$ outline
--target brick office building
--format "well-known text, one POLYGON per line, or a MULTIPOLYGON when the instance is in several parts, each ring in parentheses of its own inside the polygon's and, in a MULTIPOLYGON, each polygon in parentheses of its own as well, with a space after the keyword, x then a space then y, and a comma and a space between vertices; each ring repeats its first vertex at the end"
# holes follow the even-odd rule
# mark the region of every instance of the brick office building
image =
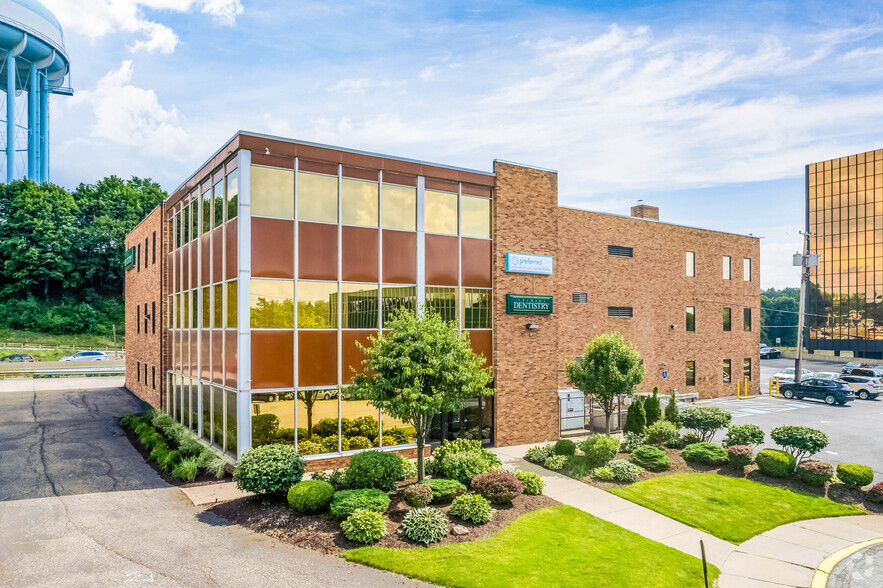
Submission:
POLYGON ((639 207, 630 218, 558 207, 557 173, 498 161, 492 174, 240 132, 131 234, 127 246, 138 246, 146 229, 165 235, 160 274, 127 271, 127 321, 137 321, 147 297, 157 298, 162 334, 155 340, 127 327, 127 385, 135 393, 172 414, 234 457, 249 447, 279 439, 297 444, 302 453, 337 459, 365 446, 408 447, 410 440, 406 426, 345 395, 361 357, 355 342, 366 342, 396 308, 425 304, 470 333, 473 348, 493 364, 497 395, 471 401, 461 414, 438 415, 431 434, 434 439, 467 436, 506 445, 555 439, 559 434, 559 388, 564 387, 564 360, 578 356, 586 342, 599 333, 617 329, 638 346, 648 370, 643 389, 694 391, 705 397, 734 394, 737 380, 750 379, 749 390, 758 390, 759 306, 758 239, 661 223, 652 207, 639 207), (164 358, 159 396, 141 385, 136 367, 159 354, 164 358))

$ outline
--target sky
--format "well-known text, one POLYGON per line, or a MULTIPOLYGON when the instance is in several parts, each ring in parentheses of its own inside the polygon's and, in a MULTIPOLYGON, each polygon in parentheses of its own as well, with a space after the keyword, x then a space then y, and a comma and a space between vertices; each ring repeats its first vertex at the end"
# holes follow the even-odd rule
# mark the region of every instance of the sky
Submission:
POLYGON ((171 192, 240 129, 488 171, 496 158, 559 171, 559 204, 625 215, 638 200, 658 206, 663 221, 761 237, 761 288, 799 286, 799 270, 791 266, 791 255, 802 246, 805 164, 883 147, 883 5, 878 1, 807 2, 491 1, 446 2, 238 0, 42 0, 61 22, 72 67, 73 97, 52 97, 51 180, 68 188, 109 175, 151 177, 171 192))

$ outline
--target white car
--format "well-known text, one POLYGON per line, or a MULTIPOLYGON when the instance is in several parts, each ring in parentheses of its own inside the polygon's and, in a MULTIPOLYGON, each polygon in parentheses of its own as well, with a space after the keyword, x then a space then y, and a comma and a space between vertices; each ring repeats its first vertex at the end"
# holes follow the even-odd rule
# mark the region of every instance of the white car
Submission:
POLYGON ((842 374, 831 372, 815 372, 814 377, 818 379, 830 380, 834 380, 840 378, 842 374))
MULTIPOLYGON (((781 370, 773 376, 773 379, 780 381, 793 381, 795 372, 794 368, 786 368, 781 370)), ((813 372, 807 369, 801 368, 801 380, 805 379, 812 376, 813 372)))
POLYGON ((81 351, 69 356, 63 357, 58 361, 94 361, 109 360, 110 358, 105 351, 81 351))

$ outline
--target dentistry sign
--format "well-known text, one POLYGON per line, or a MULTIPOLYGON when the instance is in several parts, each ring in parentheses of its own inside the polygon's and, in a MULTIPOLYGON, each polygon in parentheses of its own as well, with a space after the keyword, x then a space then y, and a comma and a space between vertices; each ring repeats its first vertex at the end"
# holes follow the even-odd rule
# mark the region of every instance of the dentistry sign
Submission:
POLYGON ((552 275, 553 271, 553 258, 549 256, 514 253, 506 253, 506 272, 545 275, 552 275))

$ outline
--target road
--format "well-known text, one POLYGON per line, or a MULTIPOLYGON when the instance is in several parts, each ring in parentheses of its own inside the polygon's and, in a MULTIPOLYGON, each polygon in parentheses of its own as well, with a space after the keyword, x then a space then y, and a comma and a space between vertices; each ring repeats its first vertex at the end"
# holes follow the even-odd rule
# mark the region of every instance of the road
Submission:
POLYGON ((29 392, 11 391, 7 380, 0 390, 0 586, 22 587, 39 586, 80 587, 132 585, 171 586, 412 586, 420 584, 404 577, 348 563, 338 558, 292 547, 234 525, 192 505, 180 490, 163 482, 136 452, 115 422, 121 415, 142 409, 141 403, 124 388, 93 388, 110 380, 93 378, 80 389, 56 389, 64 380, 28 381, 29 392))
MULTIPOLYGON (((880 427, 883 422, 883 400, 866 401, 856 400, 845 406, 827 406, 822 401, 810 400, 790 400, 762 396, 754 399, 738 400, 734 398, 716 399, 712 403, 733 412, 733 423, 753 423, 761 426, 767 434, 767 447, 776 447, 768 435, 773 428, 783 425, 801 425, 816 428, 826 433, 830 440, 829 446, 815 457, 834 464, 845 462, 869 465, 875 470, 877 481, 883 480, 883 443, 880 439, 880 427)), ((793 360, 776 359, 761 361, 761 391, 767 392, 769 379, 782 368, 794 366, 793 360)), ((839 372, 844 362, 804 361, 802 366, 813 371, 828 371, 839 372)))

